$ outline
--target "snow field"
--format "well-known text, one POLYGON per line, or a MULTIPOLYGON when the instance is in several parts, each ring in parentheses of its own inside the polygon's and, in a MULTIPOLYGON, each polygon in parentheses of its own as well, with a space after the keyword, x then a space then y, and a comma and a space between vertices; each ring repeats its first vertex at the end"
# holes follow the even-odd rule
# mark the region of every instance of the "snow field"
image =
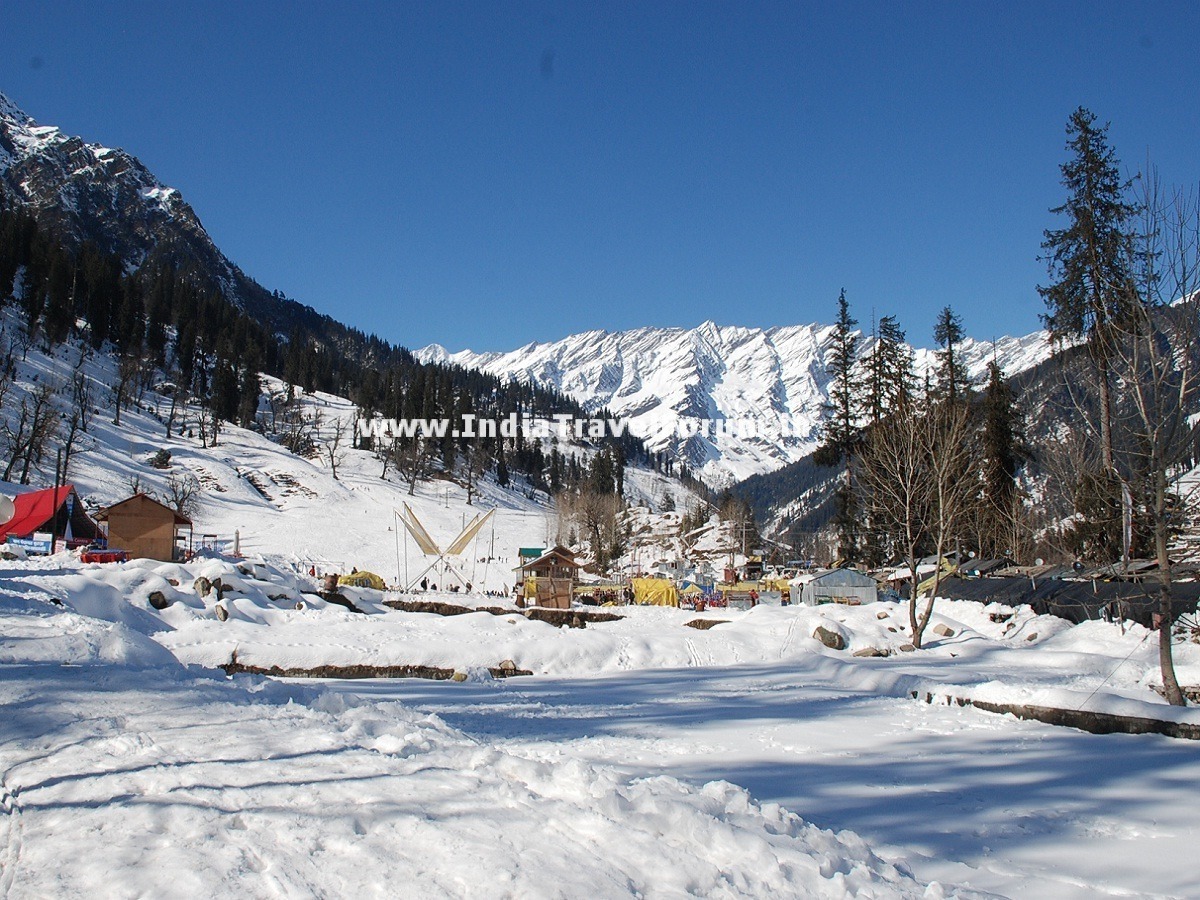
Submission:
POLYGON ((742 789, 721 781, 694 786, 669 777, 632 778, 607 766, 569 760, 553 763, 484 745, 437 719, 394 702, 373 702, 245 677, 226 680, 192 676, 177 666, 138 669, 95 660, 92 666, 10 663, 0 667, 0 696, 7 725, 0 747, 7 835, 3 882, 9 896, 430 896, 434 897, 709 896, 917 897, 926 888, 871 852, 860 838, 816 829, 775 804, 759 805, 742 789))
MULTIPOLYGON (((1170 711, 1153 692, 1154 648, 1141 629, 1098 623, 1076 626, 1023 609, 940 601, 935 621, 954 630, 922 651, 903 653, 905 609, 894 604, 695 613, 665 608, 618 608, 623 620, 562 630, 517 615, 404 613, 382 606, 380 592, 347 589, 363 616, 319 600, 308 577, 259 559, 84 566, 65 556, 0 562, 0 762, 8 831, 4 871, 13 896, 79 895, 104 887, 113 896, 421 895, 502 897, 865 896, 1095 896, 1098 892, 1179 894, 1179 877, 1167 864, 1198 824, 1176 795, 1200 770, 1190 743, 1150 737, 1094 736, 965 709, 913 702, 910 692, 1067 700, 1196 722, 1196 710, 1170 711), (183 668, 175 660, 211 666, 228 661, 235 648, 242 663, 291 667, 336 663, 445 665, 471 673, 463 685, 414 679, 292 684, 183 668), (482 670, 508 657, 539 676, 495 681, 482 670), (216 593, 198 596, 192 586, 200 576, 226 584, 227 621, 218 620, 216 593), (846 650, 830 651, 810 636, 818 625, 844 635, 846 650), (728 620, 702 632, 683 624, 700 617, 728 620), (161 611, 148 603, 154 589, 174 601, 161 611), (892 654, 883 658, 854 658, 866 646, 892 654)), ((1179 649, 1184 681, 1200 675, 1196 646, 1179 649)))

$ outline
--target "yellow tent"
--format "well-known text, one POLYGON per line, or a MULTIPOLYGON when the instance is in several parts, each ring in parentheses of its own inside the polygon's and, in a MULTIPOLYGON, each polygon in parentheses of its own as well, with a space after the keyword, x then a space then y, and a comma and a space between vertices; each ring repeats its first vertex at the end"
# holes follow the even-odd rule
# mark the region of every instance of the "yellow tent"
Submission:
POLYGON ((631 584, 634 594, 634 602, 640 605, 651 605, 679 607, 679 593, 674 583, 666 579, 648 578, 633 578, 631 584))
POLYGON ((386 584, 382 578, 376 574, 368 571, 360 571, 355 573, 339 576, 339 584, 363 588, 370 588, 381 591, 386 590, 386 584))

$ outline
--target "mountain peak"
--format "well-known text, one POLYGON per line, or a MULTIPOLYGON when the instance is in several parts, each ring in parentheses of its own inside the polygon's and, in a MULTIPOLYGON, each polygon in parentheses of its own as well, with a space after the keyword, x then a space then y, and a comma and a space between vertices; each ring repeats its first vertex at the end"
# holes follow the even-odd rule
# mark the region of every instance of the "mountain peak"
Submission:
POLYGON ((35 124, 31 117, 13 103, 9 97, 0 91, 0 118, 10 119, 23 125, 35 124))

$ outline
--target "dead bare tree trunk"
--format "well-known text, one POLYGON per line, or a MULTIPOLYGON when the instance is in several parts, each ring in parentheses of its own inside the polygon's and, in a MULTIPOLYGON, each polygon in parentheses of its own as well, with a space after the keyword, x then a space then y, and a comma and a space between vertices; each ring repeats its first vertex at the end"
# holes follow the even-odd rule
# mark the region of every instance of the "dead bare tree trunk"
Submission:
POLYGON ((343 446, 347 430, 345 421, 340 418, 334 418, 332 428, 330 440, 325 443, 323 455, 329 464, 333 480, 338 480, 337 470, 345 456, 345 451, 343 446))
POLYGON ((1136 263, 1136 302, 1131 303, 1131 322, 1123 323, 1114 343, 1122 400, 1118 421, 1129 439, 1122 470, 1132 490, 1141 491, 1141 505, 1150 519, 1159 577, 1158 643, 1160 667, 1165 697, 1172 705, 1186 705, 1173 664, 1172 633, 1174 620, 1171 588, 1174 578, 1170 549, 1175 507, 1181 502, 1170 490, 1171 473, 1192 454, 1196 430, 1190 413, 1200 394, 1200 363, 1197 359, 1200 325, 1197 305, 1200 277, 1200 193, 1176 191, 1169 199, 1164 197, 1156 174, 1152 172, 1142 181, 1143 236, 1136 263))

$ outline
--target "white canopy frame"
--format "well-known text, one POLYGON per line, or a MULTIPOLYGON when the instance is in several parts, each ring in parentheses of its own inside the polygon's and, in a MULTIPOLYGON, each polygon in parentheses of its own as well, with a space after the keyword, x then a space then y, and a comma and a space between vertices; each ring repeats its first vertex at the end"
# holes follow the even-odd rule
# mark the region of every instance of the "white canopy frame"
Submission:
POLYGON ((435 557, 416 576, 408 580, 404 590, 409 592, 427 574, 440 564, 445 572, 451 575, 467 590, 471 590, 472 586, 461 569, 461 564, 456 561, 494 515, 495 509, 476 514, 446 549, 442 550, 426 529, 408 504, 404 502, 402 510, 394 510, 396 518, 400 521, 426 558, 435 557))

